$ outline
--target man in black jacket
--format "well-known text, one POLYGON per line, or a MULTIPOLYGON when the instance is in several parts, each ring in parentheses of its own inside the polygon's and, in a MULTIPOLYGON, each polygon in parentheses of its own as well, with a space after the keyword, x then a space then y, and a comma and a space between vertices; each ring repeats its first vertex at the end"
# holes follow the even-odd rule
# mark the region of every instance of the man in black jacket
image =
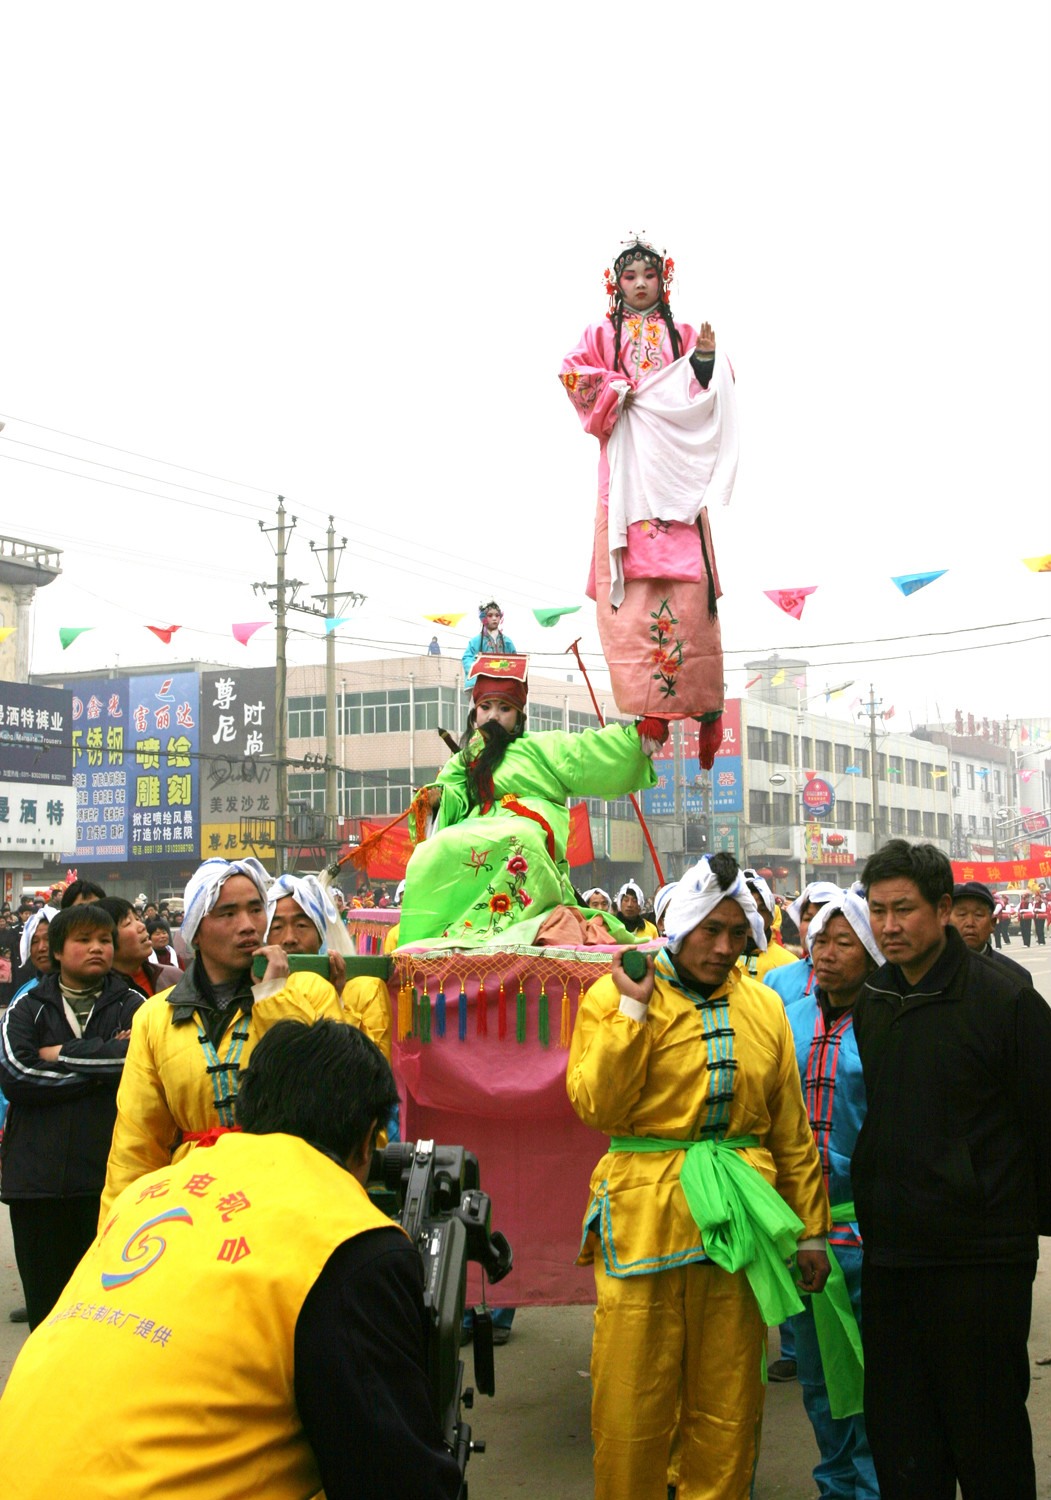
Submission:
POLYGON ((94 904, 79 904, 57 913, 47 930, 53 970, 13 1001, 0 1024, 0 1084, 10 1104, 0 1154, 0 1198, 9 1205, 14 1247, 32 1329, 49 1314, 72 1271, 94 1239, 110 1141, 116 1114, 116 1097, 133 1016, 144 998, 111 970, 115 927, 109 914, 94 904))
POLYGON ((864 1073, 869 1108, 851 1161, 854 1199, 862 1239, 866 1423, 883 1500, 953 1500, 959 1480, 966 1500, 1035 1500, 1035 1469, 1026 1402, 1029 1384, 1028 1337, 1038 1234, 1051 1234, 1051 1011, 1026 980, 970 951, 950 922, 954 884, 949 860, 934 845, 892 840, 867 861, 863 879, 876 941, 889 961, 868 979, 854 1008, 854 1028, 864 1073))
POLYGON ((1032 977, 1029 970, 992 947, 991 940, 995 926, 996 901, 987 887, 975 880, 954 885, 951 923, 959 932, 968 948, 995 963, 1004 966, 1025 983, 1031 983, 1032 977))

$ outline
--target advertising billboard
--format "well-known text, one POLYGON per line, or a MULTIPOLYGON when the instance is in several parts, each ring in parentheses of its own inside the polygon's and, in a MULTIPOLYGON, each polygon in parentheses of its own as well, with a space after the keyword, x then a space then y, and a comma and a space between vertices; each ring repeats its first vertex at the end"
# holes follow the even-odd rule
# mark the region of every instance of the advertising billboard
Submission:
POLYGON ((74 684, 71 702, 73 783, 77 796, 77 829, 75 855, 77 861, 123 862, 128 858, 127 779, 124 754, 128 721, 128 681, 117 679, 96 679, 74 684))
POLYGON ((72 787, 69 748, 71 743, 72 693, 68 690, 3 681, 0 685, 0 782, 38 783, 72 787))
POLYGON ((241 837, 241 819, 273 820, 276 810, 276 755, 275 668, 222 669, 201 674, 201 742, 202 755, 200 858, 213 856, 269 858, 272 852, 241 837))
POLYGON ((199 744, 199 679, 196 672, 131 677, 128 684, 127 774, 129 779, 129 859, 143 859, 196 857, 198 846, 199 744))

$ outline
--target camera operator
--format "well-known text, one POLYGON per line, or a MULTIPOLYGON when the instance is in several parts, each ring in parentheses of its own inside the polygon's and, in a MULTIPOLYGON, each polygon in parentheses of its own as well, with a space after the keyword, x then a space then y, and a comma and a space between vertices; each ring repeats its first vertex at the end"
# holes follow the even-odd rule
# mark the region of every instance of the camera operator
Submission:
POLYGON ((77 1500, 136 1500, 145 1493, 195 1492, 220 1500, 256 1495, 308 1500, 322 1490, 330 1500, 451 1500, 461 1491, 460 1469, 441 1441, 427 1382, 421 1262, 412 1242, 369 1199, 364 1189, 373 1142, 397 1095, 391 1071, 376 1046, 355 1028, 323 1020, 315 1025, 278 1021, 260 1041, 242 1078, 236 1111, 242 1128, 135 1182, 120 1195, 50 1318, 26 1341, 0 1401, 0 1448, 18 1500, 50 1500, 74 1474, 77 1500))

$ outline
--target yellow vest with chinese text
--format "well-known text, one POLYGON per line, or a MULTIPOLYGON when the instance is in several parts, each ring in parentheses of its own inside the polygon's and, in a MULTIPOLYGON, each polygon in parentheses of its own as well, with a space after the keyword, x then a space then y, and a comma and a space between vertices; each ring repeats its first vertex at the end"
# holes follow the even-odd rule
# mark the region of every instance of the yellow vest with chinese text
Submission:
POLYGON ((52 1500, 63 1492, 84 1500, 310 1500, 321 1493, 321 1477, 301 1424, 294 1394, 294 1335, 303 1302, 336 1247, 362 1232, 391 1225, 354 1177, 305 1141, 288 1135, 229 1134, 166 1169, 141 1178, 120 1196, 46 1322, 33 1332, 18 1358, 0 1403, 0 1452, 4 1457, 4 1500, 52 1500))

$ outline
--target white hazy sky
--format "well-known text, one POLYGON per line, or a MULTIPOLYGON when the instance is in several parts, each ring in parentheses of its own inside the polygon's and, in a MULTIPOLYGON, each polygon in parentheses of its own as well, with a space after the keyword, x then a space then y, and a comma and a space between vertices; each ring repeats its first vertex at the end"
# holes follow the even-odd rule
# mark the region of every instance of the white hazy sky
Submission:
MULTIPOLYGON (((1 54, 0 378, 2 530, 65 545, 64 576, 39 596, 32 666, 39 671, 165 660, 143 623, 184 624, 171 656, 262 663, 273 658, 272 628, 245 650, 230 638, 229 621, 266 617, 250 583, 272 575, 272 556, 256 525, 280 490, 301 518, 289 572, 320 588, 307 537, 320 541, 329 509, 349 541, 340 582, 370 596, 353 633, 362 641, 422 647, 432 632, 423 614, 467 609, 461 639, 480 599, 496 591, 519 648, 559 653, 577 633, 596 651, 593 605, 584 601, 597 459, 555 378, 562 354, 604 309, 600 274, 629 227, 667 244, 678 265, 674 310, 685 321, 711 320, 737 372, 743 454, 731 510, 714 515, 729 690, 743 688, 743 652, 807 648, 813 686, 850 677, 919 720, 959 707, 992 717, 1048 715, 1051 576, 1028 573, 1019 559, 1051 551, 1048 434, 1051 336, 1047 5, 911 4, 502 6, 191 4, 8 7, 1 54), (26 420, 255 486, 218 483, 28 426, 26 420), (798 625, 763 598, 763 588, 818 583, 798 625), (937 567, 948 576, 906 600, 889 575, 937 567), (528 607, 580 603, 581 614, 541 632, 528 607), (149 497, 16 461, 31 460, 155 492, 149 497), (1015 643, 948 655, 870 660, 989 641, 1015 643), (58 625, 96 625, 63 655, 58 625)), ((320 642, 294 636, 295 660, 321 661, 320 642)), ((376 655, 342 642, 340 659, 376 655)))

